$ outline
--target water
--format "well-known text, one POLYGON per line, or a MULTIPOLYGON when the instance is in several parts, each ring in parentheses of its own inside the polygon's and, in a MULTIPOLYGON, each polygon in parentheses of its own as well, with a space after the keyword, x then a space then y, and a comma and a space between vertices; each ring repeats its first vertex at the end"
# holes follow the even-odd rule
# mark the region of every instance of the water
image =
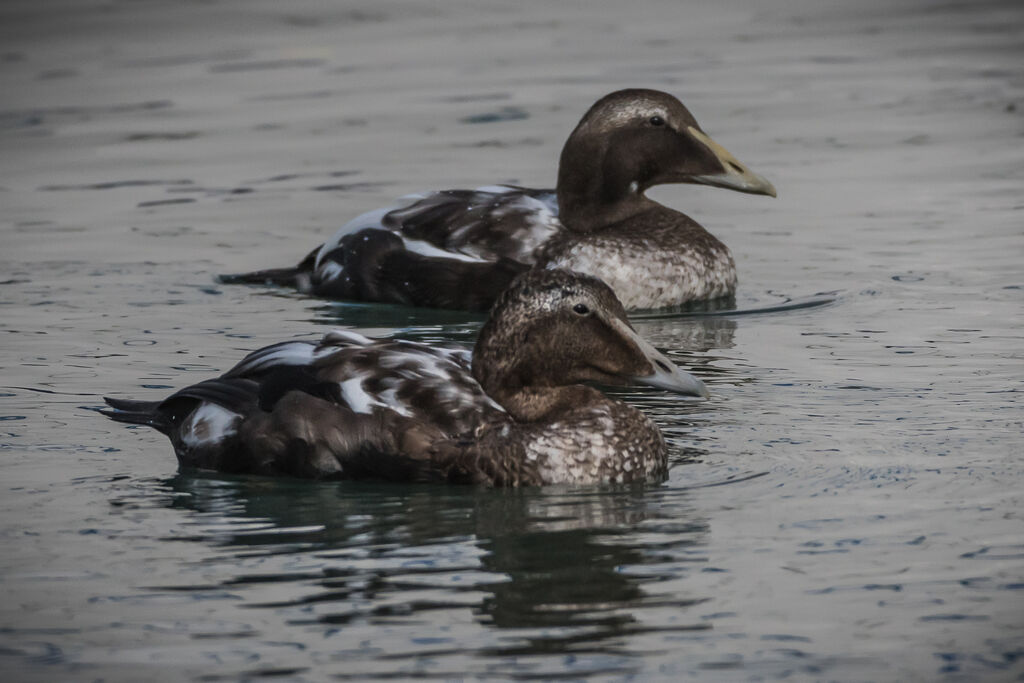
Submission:
POLYGON ((203 680, 439 677, 751 680, 1020 680, 1024 674, 1024 553, 1021 386, 1024 342, 1024 10, 1016 2, 718 2, 713 9, 652 0, 628 3, 382 2, 53 2, 0 6, 0 186, 2 381, 0 385, 0 666, 9 680, 203 680), (658 420, 672 444, 671 479, 660 487, 505 491, 282 481, 179 473, 165 438, 98 418, 102 394, 153 398, 226 369, 246 351, 287 337, 313 338, 334 324, 370 333, 471 341, 480 319, 469 314, 318 302, 285 292, 216 285, 211 275, 294 261, 348 218, 413 190, 502 182, 552 184, 559 146, 587 105, 609 90, 638 84, 678 93, 715 138, 779 188, 778 201, 696 186, 659 188, 654 196, 693 215, 733 248, 741 274, 738 306, 763 313, 639 317, 637 329, 709 383, 712 401, 686 405, 653 389, 619 391, 658 420))

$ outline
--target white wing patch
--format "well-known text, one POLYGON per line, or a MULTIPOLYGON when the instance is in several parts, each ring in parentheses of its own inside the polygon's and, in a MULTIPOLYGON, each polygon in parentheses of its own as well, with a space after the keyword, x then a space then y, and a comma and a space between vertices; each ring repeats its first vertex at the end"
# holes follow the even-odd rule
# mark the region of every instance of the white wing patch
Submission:
MULTIPOLYGON (((515 193, 513 188, 506 188, 502 195, 516 194, 505 201, 498 202, 486 213, 481 212, 481 220, 491 220, 498 222, 509 218, 520 226, 507 232, 507 242, 515 245, 515 249, 506 251, 503 255, 526 264, 533 264, 536 260, 536 251, 564 228, 558 217, 557 199, 553 193, 542 194, 540 198, 522 193, 515 193)), ((462 252, 493 260, 496 256, 487 245, 469 243, 462 247, 462 252)), ((461 227, 450 235, 450 239, 455 240, 476 227, 478 223, 470 223, 461 227)), ((478 188, 477 192, 481 192, 479 198, 474 198, 473 203, 478 204, 483 208, 491 201, 491 197, 483 193, 484 188, 478 188)))
POLYGON ((316 269, 320 267, 324 257, 339 246, 342 239, 348 235, 368 228, 385 229, 382 223, 385 216, 390 212, 408 207, 425 197, 425 194, 410 194, 399 198, 394 205, 387 207, 370 211, 360 215, 345 224, 327 241, 321 247, 317 255, 314 267, 316 269))
POLYGON ((347 345, 366 346, 373 344, 374 340, 356 332, 344 329, 335 329, 325 335, 322 339, 321 345, 339 345, 343 344, 347 345))
POLYGON ((445 382, 450 382, 453 378, 451 372, 447 369, 442 367, 442 363, 448 366, 449 362, 438 359, 432 358, 428 356, 417 359, 419 361, 417 366, 418 374, 439 379, 445 382))
POLYGON ((341 395, 344 402, 348 405, 350 409, 357 413, 368 414, 372 413, 371 406, 384 406, 384 403, 375 399, 363 389, 363 377, 354 377, 340 383, 341 395))
POLYGON ((404 247, 410 252, 429 257, 438 258, 442 258, 474 263, 482 263, 487 262, 487 259, 471 255, 457 251, 452 251, 441 249, 423 240, 414 240, 402 236, 404 247))
POLYGON ((342 268, 325 260, 326 255, 338 248, 345 237, 365 229, 386 230, 400 237, 407 251, 431 258, 442 258, 473 263, 492 262, 503 256, 528 264, 534 263, 540 247, 564 228, 558 218, 558 207, 556 193, 530 190, 528 195, 522 188, 502 185, 490 185, 477 188, 464 199, 446 197, 446 193, 421 193, 402 196, 394 205, 364 213, 342 226, 318 251, 314 267, 323 282, 343 276, 342 268), (397 216, 392 216, 385 226, 385 219, 391 214, 405 212, 397 217, 400 224, 416 217, 422 211, 430 211, 440 204, 456 202, 462 206, 462 218, 456 220, 447 234, 443 228, 438 231, 439 236, 431 241, 409 237, 394 222, 397 216), (496 252, 493 242, 495 233, 485 228, 483 241, 477 242, 476 230, 493 221, 502 245, 496 252), (442 234, 446 246, 437 246, 442 234), (425 199, 423 208, 416 205, 425 199))
POLYGON ((474 192, 484 193, 498 195, 511 193, 517 190, 516 188, 508 185, 489 185, 475 188, 474 192))
POLYGON ((379 397, 380 403, 377 405, 382 405, 387 408, 396 412, 405 417, 413 417, 412 411, 408 409, 407 405, 397 398, 398 387, 392 387, 380 393, 379 397))
POLYGON ((448 347, 436 346, 430 348, 436 353, 458 364, 468 370, 470 366, 472 358, 472 354, 470 350, 462 347, 448 347))
MULTIPOLYGON (((326 334, 319 342, 303 341, 286 342, 256 350, 225 375, 226 378, 259 375, 283 368, 307 368, 314 381, 331 382, 339 389, 335 396, 321 396, 364 416, 389 410, 406 418, 426 421, 456 434, 472 431, 483 421, 506 411, 484 392, 471 373, 471 351, 452 345, 433 346, 420 342, 370 338, 352 330, 336 329, 326 334)), ((184 443, 191 446, 207 443, 233 434, 240 416, 216 405, 204 403, 182 429, 184 443)), ((285 371, 280 377, 286 382, 291 375, 285 371)))
POLYGON ((351 330, 337 329, 326 334, 319 343, 304 341, 284 342, 260 349, 251 353, 227 373, 227 377, 236 377, 266 371, 275 367, 296 366, 309 366, 322 359, 338 352, 346 347, 371 345, 375 341, 351 330))
POLYGON ((298 341, 279 344, 261 349, 251 354, 244 359, 229 372, 228 376, 237 376, 269 369, 274 366, 305 366, 311 364, 315 358, 315 346, 308 342, 298 341))
POLYGON ((179 433, 184 444, 193 448, 214 444, 226 438, 235 434, 241 415, 216 404, 207 402, 203 402, 189 417, 182 425, 179 433))
MULTIPOLYGON (((392 410, 404 416, 435 421, 439 414, 458 421, 474 420, 485 411, 506 411, 485 393, 470 373, 470 352, 464 348, 436 347, 411 341, 362 340, 369 342, 361 346, 336 349, 337 354, 332 361, 351 369, 339 383, 341 398, 354 412, 368 414, 377 409, 392 410), (367 358, 364 354, 370 354, 376 369, 365 370, 367 358)), ((356 335, 345 330, 329 336, 356 335)))

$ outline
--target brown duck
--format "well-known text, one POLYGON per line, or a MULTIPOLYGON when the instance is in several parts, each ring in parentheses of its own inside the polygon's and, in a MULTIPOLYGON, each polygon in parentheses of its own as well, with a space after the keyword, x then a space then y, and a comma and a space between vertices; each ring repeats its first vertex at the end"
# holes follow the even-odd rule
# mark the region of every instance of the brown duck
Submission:
POLYGON ((646 384, 698 398, 708 396, 703 383, 678 367, 634 332, 618 299, 605 283, 586 275, 554 269, 530 271, 518 277, 498 300, 471 354, 464 349, 397 340, 373 340, 348 331, 333 331, 318 342, 288 341, 255 351, 221 377, 187 387, 162 400, 153 402, 106 398, 111 410, 103 412, 115 420, 154 427, 170 438, 181 466, 230 472, 317 478, 366 478, 514 486, 662 480, 667 472, 667 447, 656 425, 639 410, 609 397, 583 382, 646 384))
POLYGON ((701 183, 749 193, 776 196, 773 185, 748 169, 705 133, 685 106, 672 95, 654 90, 634 89, 613 92, 594 104, 571 133, 561 153, 556 191, 502 185, 405 196, 397 205, 356 217, 295 267, 221 276, 223 283, 275 283, 326 298, 404 303, 410 305, 485 311, 518 273, 534 267, 560 267, 597 275, 612 287, 627 309, 659 308, 732 295, 736 286, 736 268, 729 249, 690 217, 647 198, 645 190, 666 183, 701 183))

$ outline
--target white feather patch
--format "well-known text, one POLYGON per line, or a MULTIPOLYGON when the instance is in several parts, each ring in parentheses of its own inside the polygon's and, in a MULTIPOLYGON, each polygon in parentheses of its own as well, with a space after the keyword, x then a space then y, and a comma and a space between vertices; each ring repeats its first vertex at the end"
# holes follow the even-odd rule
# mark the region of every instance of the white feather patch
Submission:
POLYGON ((487 262, 485 259, 458 252, 443 250, 423 240, 415 240, 403 237, 403 244, 408 251, 424 256, 435 258, 441 258, 473 263, 482 263, 487 262))
POLYGON ((405 417, 412 417, 413 413, 406 405, 397 398, 398 387, 392 387, 380 393, 379 397, 380 401, 385 407, 394 411, 405 417))
POLYGON ((335 329, 325 335, 322 339, 321 344, 326 345, 336 345, 341 344, 361 346, 367 346, 373 344, 374 340, 351 330, 341 329, 335 329))
POLYGON ((186 445, 193 448, 218 442, 235 434, 238 420, 242 417, 238 414, 214 403, 203 402, 182 425, 180 429, 181 440, 186 445))
POLYGON ((236 375, 265 370, 274 366, 302 366, 309 365, 316 357, 314 346, 307 342, 298 341, 265 348, 253 353, 232 370, 232 374, 236 375))
POLYGON ((506 194, 517 191, 514 187, 503 185, 488 185, 475 188, 474 192, 493 194, 506 194))
POLYGON ((371 406, 383 406, 384 404, 370 396, 364 389, 362 385, 363 381, 363 377, 355 377, 340 383, 340 387, 342 398, 353 412, 364 414, 370 414, 372 411, 371 406))
POLYGON ((360 215, 345 224, 327 241, 321 247, 316 257, 315 268, 319 268, 324 257, 339 246, 342 239, 348 235, 369 228, 384 229, 382 222, 385 216, 393 211, 405 208, 424 198, 425 194, 411 194, 400 197, 394 205, 387 207, 370 211, 360 215))
POLYGON ((344 272, 343 266, 337 262, 332 260, 323 264, 318 270, 317 274, 320 281, 325 282, 333 281, 339 278, 344 272))
POLYGON ((452 378, 451 373, 440 364, 449 365, 446 361, 437 362, 438 360, 428 356, 418 358, 419 363, 418 370, 422 375, 435 377, 445 382, 450 382, 452 378))

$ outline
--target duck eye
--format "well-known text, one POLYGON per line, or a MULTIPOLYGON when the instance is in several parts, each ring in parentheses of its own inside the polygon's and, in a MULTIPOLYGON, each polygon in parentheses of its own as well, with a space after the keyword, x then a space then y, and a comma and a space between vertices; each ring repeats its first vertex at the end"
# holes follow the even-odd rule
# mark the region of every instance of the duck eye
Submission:
POLYGON ((589 308, 585 304, 579 303, 573 307, 573 311, 578 314, 582 316, 588 315, 590 312, 589 308))
POLYGON ((664 118, 658 115, 650 117, 649 122, 652 126, 659 127, 664 126, 665 122, 664 118))

